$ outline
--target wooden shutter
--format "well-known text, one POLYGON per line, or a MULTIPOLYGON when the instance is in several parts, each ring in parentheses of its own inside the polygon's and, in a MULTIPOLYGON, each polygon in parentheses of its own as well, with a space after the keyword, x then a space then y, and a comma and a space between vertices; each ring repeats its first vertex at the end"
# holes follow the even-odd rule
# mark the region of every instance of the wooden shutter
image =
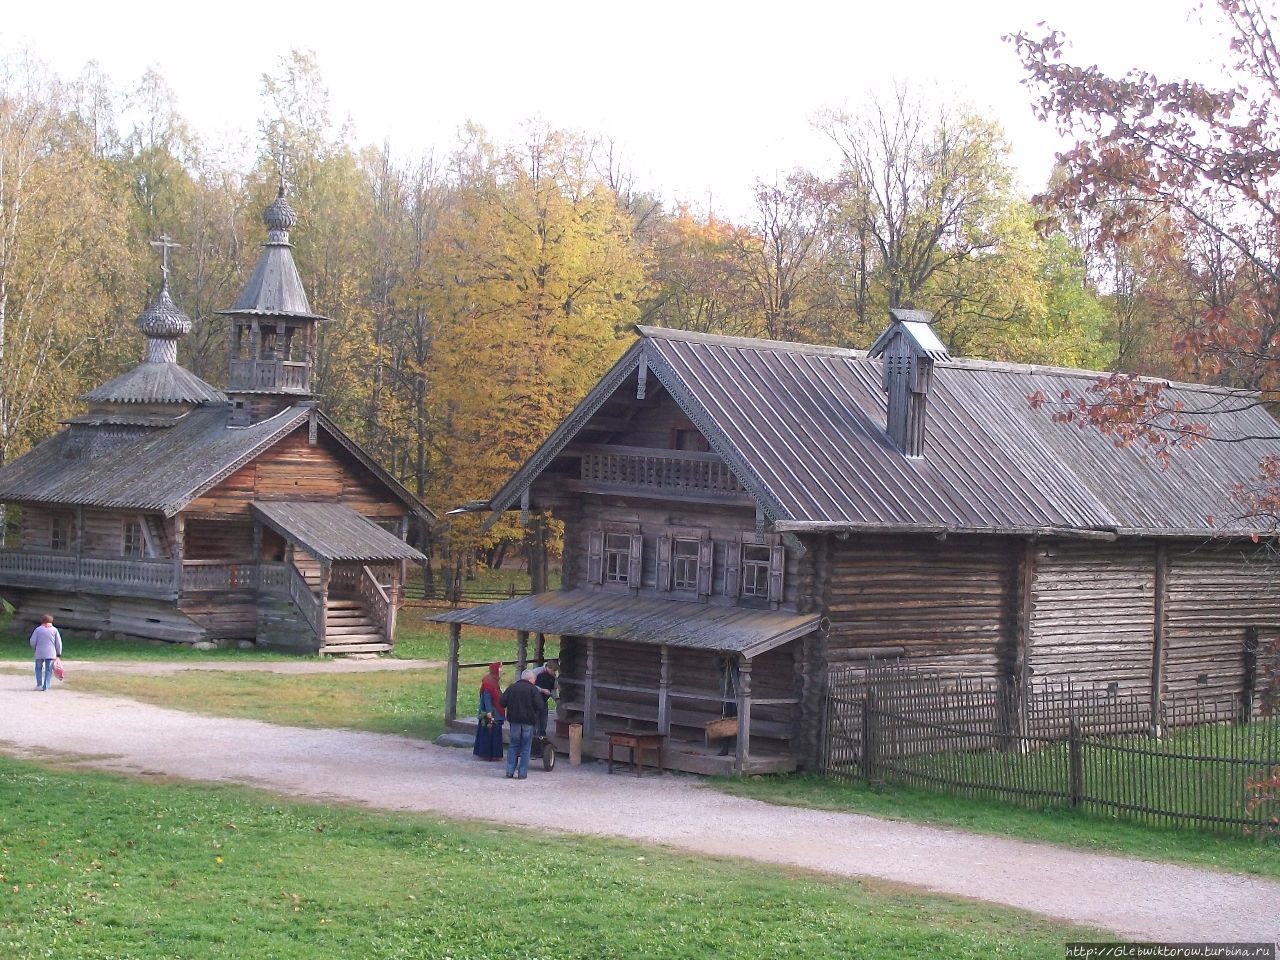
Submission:
POLYGON ((599 584, 603 582, 603 564, 604 532, 600 530, 588 531, 587 582, 599 584))
POLYGON ((742 544, 736 541, 726 543, 725 579, 724 592, 725 596, 737 598, 740 594, 742 577, 741 572, 742 544))
POLYGON ((699 596, 710 596, 711 592, 714 543, 711 539, 704 539, 699 542, 697 577, 697 592, 699 596))
POLYGON ((783 577, 785 566, 785 547, 779 544, 771 547, 770 554, 768 599, 771 604, 780 604, 783 599, 783 577))
POLYGON ((671 589, 673 538, 667 534, 657 537, 656 585, 657 591, 667 591, 671 589))
POLYGON ((643 536, 639 534, 631 534, 630 555, 628 578, 628 585, 634 589, 639 589, 642 584, 642 570, 643 536))

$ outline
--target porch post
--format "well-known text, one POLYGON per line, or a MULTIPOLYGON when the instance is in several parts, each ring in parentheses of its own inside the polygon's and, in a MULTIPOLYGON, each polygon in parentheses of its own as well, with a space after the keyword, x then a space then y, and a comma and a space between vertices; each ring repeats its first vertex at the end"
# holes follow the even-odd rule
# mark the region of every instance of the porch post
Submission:
POLYGON ((528 647, 529 631, 521 630, 517 632, 517 672, 523 672, 526 668, 528 660, 528 647))
MULTIPOLYGON (((179 512, 173 517, 174 527, 172 550, 172 558, 174 569, 174 588, 176 593, 181 593, 183 588, 183 566, 185 530, 185 517, 179 512)), ((77 533, 78 540, 81 535, 77 533)))
MULTIPOLYGON (((83 554, 84 538, 85 510, 83 506, 78 506, 76 510, 76 527, 75 556, 76 562, 74 579, 78 582, 81 575, 81 570, 83 554)), ((21 546, 21 538, 19 542, 21 546)))
POLYGON ((658 692, 657 719, 658 733, 667 737, 670 733, 670 709, 669 698, 670 676, 670 653, 668 645, 664 644, 660 646, 660 672, 658 692))
POLYGON ((445 703, 444 717, 446 725, 456 719, 456 707, 459 673, 459 659, 461 624, 457 623, 449 623, 448 662, 446 676, 445 703))
POLYGON ((595 697, 594 680, 595 658, 595 641, 591 638, 585 638, 586 649, 587 653, 584 677, 584 700, 583 729, 584 739, 589 741, 593 738, 595 729, 595 697))
POLYGON ((736 746, 735 771, 740 775, 744 774, 746 766, 750 758, 751 694, 751 659, 743 657, 739 666, 739 679, 737 695, 738 728, 736 746))
POLYGON ((534 646, 534 662, 540 664, 545 663, 545 634, 541 632, 535 633, 534 646))
POLYGON ((319 602, 320 607, 319 626, 319 638, 321 648, 325 644, 327 629, 327 609, 329 594, 329 587, 332 564, 330 560, 321 560, 320 565, 321 576, 319 602))

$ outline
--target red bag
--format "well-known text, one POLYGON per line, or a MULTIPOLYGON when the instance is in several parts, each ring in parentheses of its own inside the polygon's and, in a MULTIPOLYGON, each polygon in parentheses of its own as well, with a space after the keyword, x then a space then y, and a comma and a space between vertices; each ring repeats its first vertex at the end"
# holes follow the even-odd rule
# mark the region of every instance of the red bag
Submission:
POLYGON ((65 679, 65 671, 62 662, 60 658, 55 658, 53 669, 54 674, 57 679, 61 681, 65 679))

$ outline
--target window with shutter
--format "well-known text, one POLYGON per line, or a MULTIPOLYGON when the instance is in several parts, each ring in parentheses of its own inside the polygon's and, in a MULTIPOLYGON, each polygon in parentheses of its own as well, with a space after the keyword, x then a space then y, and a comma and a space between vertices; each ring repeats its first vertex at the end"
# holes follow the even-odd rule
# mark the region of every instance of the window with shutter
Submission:
POLYGON ((783 578, 785 567, 785 547, 779 543, 770 547, 770 557, 768 577, 768 597, 770 604, 779 605, 783 599, 783 578))
POLYGON ((699 596, 710 596, 711 591, 714 544, 711 539, 701 541, 698 545, 697 576, 697 592, 699 596))
POLYGON ((627 581, 632 587, 638 589, 642 583, 643 536, 637 533, 630 536, 630 551, 627 581))
POLYGON ((632 546, 632 537, 627 534, 605 533, 604 538, 604 582, 625 584, 630 582, 632 546))
POLYGON ((742 547, 742 570, 741 593, 743 597, 760 598, 767 598, 769 593, 770 566, 771 552, 768 546, 761 544, 744 543, 742 547))
POLYGON ((604 533, 598 530, 588 532, 587 582, 592 583, 601 583, 603 578, 603 567, 604 533))
POLYGON ((681 537, 674 540, 674 568, 673 589, 678 592, 695 593, 698 588, 698 563, 700 540, 681 537))
POLYGON ((724 594, 729 597, 739 597, 741 590, 741 582, 742 544, 735 541, 726 544, 726 553, 724 579, 724 594))
MULTIPOLYGON (((672 566, 673 538, 669 536, 658 536, 657 541, 656 574, 656 587, 658 591, 667 591, 672 589, 672 566)), ((677 582, 675 589, 680 589, 677 582)))

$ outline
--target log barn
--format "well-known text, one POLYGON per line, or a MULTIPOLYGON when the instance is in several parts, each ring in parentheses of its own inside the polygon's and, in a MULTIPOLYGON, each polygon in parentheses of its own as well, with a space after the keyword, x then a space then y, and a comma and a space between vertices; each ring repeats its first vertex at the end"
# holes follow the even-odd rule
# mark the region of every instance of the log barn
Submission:
POLYGON ((831 669, 894 656, 945 670, 1033 680, 1066 676, 1149 693, 1237 690, 1252 680, 1246 649, 1280 627, 1276 572, 1232 506, 1235 486, 1255 476, 1262 457, 1280 452, 1280 429, 1255 396, 1209 386, 1170 384, 1165 395, 1191 419, 1211 421, 1216 442, 1173 455, 1167 466, 1096 431, 1053 421, 1053 403, 1035 408, 1030 396, 1082 395, 1103 375, 1087 371, 951 358, 922 311, 894 310, 890 325, 868 351, 717 336, 640 326, 638 341, 483 508, 496 514, 518 508, 531 524, 550 514, 565 524, 562 589, 435 617, 452 625, 450 683, 456 688, 458 651, 466 625, 515 630, 522 662, 529 637, 560 637, 563 695, 559 729, 581 722, 586 753, 603 756, 611 733, 639 730, 664 737, 666 766, 698 772, 766 772, 813 768, 819 755, 823 681, 831 669), (727 726, 733 740, 707 740, 727 726))
POLYGON ((329 654, 391 650, 406 564, 423 557, 405 541, 410 522, 431 525, 432 513, 318 408, 312 386, 316 326, 327 319, 313 313, 290 250, 289 233, 298 220, 282 191, 263 216, 269 235, 250 279, 230 310, 229 383, 224 393, 178 365, 177 343, 193 325, 168 292, 167 239, 161 291, 136 321, 148 341, 143 363, 82 396, 87 411, 66 421, 66 429, 0 469, 0 497, 10 519, 0 559, 0 595, 15 607, 20 621, 34 621, 47 612, 62 626, 180 642, 252 641, 262 648, 329 654))

